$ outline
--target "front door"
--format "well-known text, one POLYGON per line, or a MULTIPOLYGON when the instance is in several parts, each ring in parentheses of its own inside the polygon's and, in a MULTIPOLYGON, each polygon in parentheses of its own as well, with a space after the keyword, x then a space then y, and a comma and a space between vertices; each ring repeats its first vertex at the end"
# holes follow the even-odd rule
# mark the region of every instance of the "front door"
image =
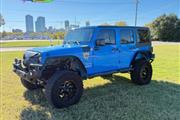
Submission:
POLYGON ((99 45, 95 45, 94 49, 93 60, 93 72, 95 73, 99 73, 112 71, 118 69, 118 59, 119 55, 116 43, 116 33, 115 29, 99 29, 95 38, 96 38, 95 41, 98 40, 103 40, 105 41, 104 45, 98 46, 99 45))

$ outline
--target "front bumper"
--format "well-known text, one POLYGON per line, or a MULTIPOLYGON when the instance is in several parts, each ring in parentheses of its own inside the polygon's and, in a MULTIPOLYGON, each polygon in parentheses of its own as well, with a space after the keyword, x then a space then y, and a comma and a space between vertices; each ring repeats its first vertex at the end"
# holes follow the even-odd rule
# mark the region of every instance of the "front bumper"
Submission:
MULTIPOLYGON (((24 79, 31 82, 35 82, 35 80, 39 79, 41 75, 40 73, 42 72, 39 70, 33 69, 29 70, 26 68, 22 66, 22 61, 17 59, 15 59, 13 65, 13 71, 22 79, 24 79)), ((36 65, 39 67, 40 67, 40 65, 36 65)))

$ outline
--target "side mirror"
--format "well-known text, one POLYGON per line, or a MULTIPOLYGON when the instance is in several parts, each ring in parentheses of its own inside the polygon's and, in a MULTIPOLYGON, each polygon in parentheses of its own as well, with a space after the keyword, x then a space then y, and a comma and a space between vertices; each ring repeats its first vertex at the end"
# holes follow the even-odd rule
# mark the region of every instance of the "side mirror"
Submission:
POLYGON ((105 44, 105 39, 97 39, 96 42, 96 46, 104 46, 105 44))

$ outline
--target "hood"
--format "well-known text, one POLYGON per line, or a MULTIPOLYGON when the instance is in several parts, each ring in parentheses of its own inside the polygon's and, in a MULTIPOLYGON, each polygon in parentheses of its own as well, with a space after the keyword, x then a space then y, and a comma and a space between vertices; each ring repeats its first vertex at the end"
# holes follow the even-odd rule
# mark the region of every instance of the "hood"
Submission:
MULTIPOLYGON (((64 49, 71 49, 71 48, 78 47, 78 46, 72 46, 70 45, 68 46, 68 45, 57 45, 57 46, 48 46, 48 47, 36 47, 36 48, 29 49, 28 51, 40 52, 40 53, 45 53, 46 52, 47 53, 47 52, 52 52, 52 51, 59 51, 59 50, 64 50, 64 49)), ((79 47, 80 47, 80 46, 79 47)))
POLYGON ((80 45, 82 44, 78 45, 70 45, 68 44, 66 45, 51 46, 47 47, 38 47, 27 50, 30 51, 39 52, 43 55, 46 55, 50 57, 51 56, 55 56, 68 55, 72 55, 73 53, 76 54, 83 51, 83 48, 87 48, 89 46, 87 45, 80 45))

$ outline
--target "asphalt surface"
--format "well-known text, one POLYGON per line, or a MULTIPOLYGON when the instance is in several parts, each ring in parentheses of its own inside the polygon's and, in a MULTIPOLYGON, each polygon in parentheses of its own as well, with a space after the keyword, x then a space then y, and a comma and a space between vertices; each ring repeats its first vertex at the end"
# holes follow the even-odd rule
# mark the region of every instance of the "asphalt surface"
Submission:
POLYGON ((34 47, 9 47, 7 48, 0 48, 0 52, 4 52, 13 51, 25 51, 25 50, 33 48, 34 47))
MULTIPOLYGON (((0 48, 0 52, 14 51, 25 51, 25 50, 33 48, 34 47, 9 47, 5 48, 0 48)), ((159 42, 155 41, 154 43, 154 41, 152 42, 153 46, 160 45, 175 45, 179 44, 180 46, 180 42, 159 42)))

